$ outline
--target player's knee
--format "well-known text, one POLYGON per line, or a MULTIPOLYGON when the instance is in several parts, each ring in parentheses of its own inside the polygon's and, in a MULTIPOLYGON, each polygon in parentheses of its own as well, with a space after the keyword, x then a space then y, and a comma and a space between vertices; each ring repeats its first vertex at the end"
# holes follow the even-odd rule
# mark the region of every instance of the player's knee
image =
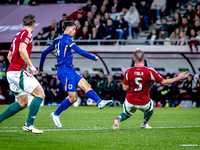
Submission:
POLYGON ((69 96, 69 100, 71 103, 75 103, 77 100, 78 96, 77 95, 75 96, 69 96))
POLYGON ((25 101, 20 101, 18 102, 21 107, 26 108, 28 105, 28 100, 23 100, 25 101))

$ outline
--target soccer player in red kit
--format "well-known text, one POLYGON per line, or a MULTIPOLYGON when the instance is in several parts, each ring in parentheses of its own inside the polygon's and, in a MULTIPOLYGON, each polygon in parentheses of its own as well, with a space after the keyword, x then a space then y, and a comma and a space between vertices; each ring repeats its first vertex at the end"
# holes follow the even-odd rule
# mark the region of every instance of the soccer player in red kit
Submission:
POLYGON ((32 43, 32 33, 35 27, 35 16, 31 14, 27 14, 23 19, 23 25, 24 29, 18 32, 13 39, 11 47, 7 57, 10 63, 10 65, 7 71, 7 78, 11 92, 16 96, 17 102, 14 103, 9 106, 4 112, 0 114, 0 123, 4 120, 10 117, 27 107, 28 101, 28 94, 30 94, 34 96, 29 108, 29 112, 27 120, 23 127, 23 130, 27 132, 38 133, 43 133, 43 131, 35 128, 33 124, 35 118, 41 104, 45 96, 42 88, 38 81, 34 77, 33 75, 36 74, 37 70, 36 69, 33 65, 29 57, 30 57, 31 52, 33 44, 32 43), (29 67, 32 72, 32 75, 25 71, 28 65, 29 67))
POLYGON ((123 105, 123 113, 120 113, 115 119, 113 125, 113 129, 119 129, 119 122, 123 121, 127 119, 138 109, 144 112, 144 120, 140 128, 149 129, 153 128, 151 127, 147 124, 147 123, 152 115, 153 113, 153 102, 150 98, 150 86, 152 82, 153 81, 158 82, 164 85, 168 85, 180 80, 187 78, 188 76, 187 72, 180 73, 177 77, 170 79, 164 79, 154 70, 150 68, 144 66, 144 61, 145 59, 144 54, 140 49, 135 51, 134 56, 134 60, 137 66, 127 69, 124 76, 123 86, 123 90, 127 91, 127 93, 125 101, 123 105))

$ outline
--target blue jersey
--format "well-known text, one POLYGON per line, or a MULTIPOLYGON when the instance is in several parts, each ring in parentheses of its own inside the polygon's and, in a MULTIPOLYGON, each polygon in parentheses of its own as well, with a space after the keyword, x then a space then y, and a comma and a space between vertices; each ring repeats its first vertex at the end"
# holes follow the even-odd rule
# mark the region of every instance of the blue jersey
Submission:
POLYGON ((75 44, 75 43, 72 39, 70 35, 66 34, 63 34, 59 36, 55 39, 54 40, 52 45, 54 46, 57 52, 57 64, 54 66, 58 67, 62 65, 69 66, 73 66, 72 62, 73 60, 73 53, 71 47, 71 46, 75 44))
POLYGON ((96 57, 79 48, 72 39, 70 35, 66 34, 63 34, 54 39, 53 44, 44 51, 42 52, 42 56, 41 56, 39 69, 43 69, 44 60, 45 60, 47 54, 56 49, 57 53, 57 64, 54 66, 59 67, 63 67, 63 66, 67 67, 71 67, 74 65, 72 64, 73 58, 73 54, 72 49, 79 54, 90 59, 95 60, 96 57))

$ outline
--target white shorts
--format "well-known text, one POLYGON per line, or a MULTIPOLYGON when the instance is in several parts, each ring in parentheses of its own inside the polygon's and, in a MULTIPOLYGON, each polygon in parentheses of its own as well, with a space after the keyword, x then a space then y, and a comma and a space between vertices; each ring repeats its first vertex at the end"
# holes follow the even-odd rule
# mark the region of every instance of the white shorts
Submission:
POLYGON ((8 72, 7 73, 7 78, 11 92, 17 97, 27 94, 31 94, 34 89, 39 85, 39 83, 36 78, 32 75, 25 71, 10 71, 8 72))
POLYGON ((153 108, 153 102, 150 98, 149 101, 149 103, 145 105, 136 105, 130 104, 127 100, 126 98, 125 101, 123 105, 123 111, 127 116, 131 116, 137 109, 141 110, 142 112, 151 111, 153 108))

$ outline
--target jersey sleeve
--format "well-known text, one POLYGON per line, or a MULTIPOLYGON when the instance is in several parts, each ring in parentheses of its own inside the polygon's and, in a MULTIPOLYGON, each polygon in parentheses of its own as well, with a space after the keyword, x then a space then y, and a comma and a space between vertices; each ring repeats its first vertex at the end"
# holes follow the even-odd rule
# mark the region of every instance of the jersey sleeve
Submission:
POLYGON ((157 81, 155 82, 161 83, 163 81, 163 77, 158 74, 154 69, 150 68, 151 70, 151 80, 153 81, 157 81))
POLYGON ((13 52, 13 48, 11 44, 9 51, 12 52, 13 52))
POLYGON ((68 38, 65 42, 70 48, 71 46, 77 44, 70 38, 68 38))
POLYGON ((129 85, 128 82, 128 74, 129 70, 128 69, 125 73, 123 83, 125 85, 129 85))
POLYGON ((20 39, 20 43, 25 43, 27 46, 31 41, 30 37, 28 37, 29 33, 28 31, 27 31, 25 31, 21 33, 20 39))

